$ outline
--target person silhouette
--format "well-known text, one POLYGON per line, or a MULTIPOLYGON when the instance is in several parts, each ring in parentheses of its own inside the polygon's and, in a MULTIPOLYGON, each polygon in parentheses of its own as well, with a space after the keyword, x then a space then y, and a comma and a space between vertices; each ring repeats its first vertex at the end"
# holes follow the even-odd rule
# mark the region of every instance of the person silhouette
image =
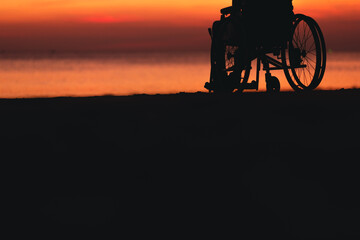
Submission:
POLYGON ((249 40, 257 44, 272 44, 280 39, 284 39, 284 35, 289 33, 292 21, 290 20, 294 17, 292 0, 233 0, 231 20, 237 22, 236 25, 241 26, 245 28, 245 32, 249 40), (241 21, 241 24, 237 23, 241 21))

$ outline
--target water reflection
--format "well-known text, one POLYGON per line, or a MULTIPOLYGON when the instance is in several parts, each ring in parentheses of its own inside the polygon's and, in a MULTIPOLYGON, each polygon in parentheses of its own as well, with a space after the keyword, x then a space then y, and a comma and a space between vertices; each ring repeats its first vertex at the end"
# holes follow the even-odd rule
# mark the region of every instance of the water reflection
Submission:
MULTIPOLYGON (((209 53, 205 52, 197 53, 168 53, 144 54, 140 53, 128 54, 89 54, 78 55, 74 54, 25 56, 1 56, 0 61, 0 98, 33 97, 80 96, 145 94, 190 92, 205 91, 203 84, 208 81, 210 68, 209 53)), ((319 89, 360 88, 360 53, 331 53, 328 57, 328 64, 325 77, 319 89)), ((283 72, 279 71, 272 73, 281 80, 281 91, 292 90, 286 80, 283 72)), ((265 91, 264 73, 262 73, 260 84, 260 91, 265 91)), ((255 71, 251 72, 250 80, 255 79, 255 71)))

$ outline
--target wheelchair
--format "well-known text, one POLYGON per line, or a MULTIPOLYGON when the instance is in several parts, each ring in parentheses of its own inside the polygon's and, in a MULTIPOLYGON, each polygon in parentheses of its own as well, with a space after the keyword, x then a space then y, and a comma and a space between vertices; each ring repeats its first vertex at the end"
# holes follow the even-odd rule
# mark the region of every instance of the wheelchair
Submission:
POLYGON ((254 43, 247 35, 241 27, 237 28, 237 23, 236 18, 232 17, 232 7, 221 9, 221 19, 216 23, 232 24, 237 34, 241 39, 234 39, 230 36, 224 37, 224 32, 215 32, 214 26, 208 30, 212 40, 211 49, 211 65, 210 82, 205 83, 205 88, 212 92, 236 92, 240 93, 246 89, 259 90, 259 74, 262 63, 265 73, 266 89, 269 92, 280 92, 280 81, 276 77, 271 75, 271 71, 276 70, 281 70, 283 71, 290 86, 296 91, 311 91, 318 87, 324 77, 326 66, 326 47, 324 37, 318 24, 313 18, 300 14, 292 14, 290 20, 288 33, 283 36, 277 37, 272 35, 265 37, 265 41, 261 41, 254 43), (249 82, 250 71, 252 70, 251 62, 256 59, 256 80, 249 82), (273 42, 272 38, 278 38, 273 42))

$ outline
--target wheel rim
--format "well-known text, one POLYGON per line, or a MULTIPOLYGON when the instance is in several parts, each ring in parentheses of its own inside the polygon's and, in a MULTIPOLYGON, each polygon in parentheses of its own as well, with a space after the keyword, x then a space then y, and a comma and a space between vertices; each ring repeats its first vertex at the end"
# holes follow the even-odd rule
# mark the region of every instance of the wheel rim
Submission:
POLYGON ((316 87, 319 85, 323 78, 325 73, 326 68, 327 54, 326 49, 326 45, 324 37, 319 25, 317 23, 315 20, 311 19, 315 27, 318 34, 318 36, 320 41, 321 51, 321 65, 320 70, 319 77, 316 87))

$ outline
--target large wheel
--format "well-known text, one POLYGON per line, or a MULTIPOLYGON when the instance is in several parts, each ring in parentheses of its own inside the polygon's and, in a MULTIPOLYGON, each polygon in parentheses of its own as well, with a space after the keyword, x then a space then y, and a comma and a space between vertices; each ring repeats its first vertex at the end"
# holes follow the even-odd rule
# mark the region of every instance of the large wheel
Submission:
POLYGON ((249 78, 251 68, 251 64, 250 60, 246 66, 242 68, 238 68, 239 61, 245 61, 240 59, 246 58, 246 53, 240 50, 239 46, 235 44, 231 43, 231 44, 223 40, 224 31, 218 31, 213 31, 211 51, 211 72, 210 83, 212 87, 212 91, 217 92, 234 92, 236 89, 238 92, 242 92, 249 78))
POLYGON ((321 82, 325 73, 326 63, 326 48, 324 38, 319 26, 313 19, 304 15, 298 14, 294 23, 291 38, 286 47, 282 48, 282 60, 286 77, 291 87, 296 91, 305 90, 314 90, 321 82))

